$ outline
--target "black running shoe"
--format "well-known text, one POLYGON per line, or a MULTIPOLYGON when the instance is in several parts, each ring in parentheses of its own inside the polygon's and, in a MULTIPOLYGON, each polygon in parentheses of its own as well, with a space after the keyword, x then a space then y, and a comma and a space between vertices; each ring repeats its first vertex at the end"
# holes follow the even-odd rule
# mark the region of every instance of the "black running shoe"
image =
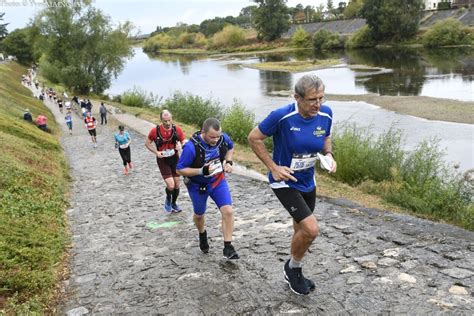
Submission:
POLYGON ((290 268, 289 266, 289 259, 285 264, 284 268, 284 272, 285 280, 289 285, 290 289, 296 294, 301 295, 305 295, 309 294, 310 291, 307 284, 302 272, 302 268, 290 268))
POLYGON ((230 259, 235 260, 233 259, 238 259, 240 258, 238 254, 234 248, 233 245, 227 245, 229 246, 225 246, 223 250, 223 254, 226 259, 230 259))
MULTIPOLYGON (((315 284, 312 280, 305 277, 304 279, 307 286, 310 291, 314 291, 315 289, 315 284)), ((285 281, 289 282, 288 281, 288 279, 285 273, 285 281)))
POLYGON ((199 246, 202 252, 206 254, 209 252, 209 245, 208 243, 207 234, 203 236, 204 237, 199 236, 199 246))

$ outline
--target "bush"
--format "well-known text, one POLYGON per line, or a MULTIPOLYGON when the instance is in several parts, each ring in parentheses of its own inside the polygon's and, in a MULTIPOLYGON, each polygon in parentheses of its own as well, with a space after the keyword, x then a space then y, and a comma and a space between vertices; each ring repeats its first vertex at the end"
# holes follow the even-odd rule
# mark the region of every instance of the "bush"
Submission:
POLYGON ((338 163, 338 169, 334 177, 339 180, 354 186, 358 186, 363 190, 380 195, 386 200, 416 212, 455 222, 469 229, 474 230, 474 210, 472 202, 473 186, 472 171, 462 176, 446 166, 443 160, 443 154, 436 140, 424 141, 410 153, 404 152, 402 148, 402 136, 400 131, 392 129, 377 137, 371 134, 368 128, 362 129, 353 125, 341 129, 339 134, 335 133, 333 137, 335 157, 338 163))
POLYGON ((135 87, 132 89, 127 91, 120 96, 121 103, 128 106, 135 107, 159 107, 162 97, 159 97, 150 92, 149 93, 139 88, 135 87))
POLYGON ((243 29, 237 26, 231 25, 226 25, 223 30, 215 34, 212 38, 212 42, 211 46, 214 48, 229 47, 236 47, 245 44, 245 33, 243 29))
POLYGON ((204 120, 210 117, 214 117, 220 120, 223 116, 222 105, 218 102, 211 99, 204 99, 198 96, 194 96, 188 93, 184 94, 180 92, 175 92, 172 97, 168 98, 162 107, 169 109, 175 118, 183 123, 192 124, 201 127, 204 120))
POLYGON ((313 37, 313 46, 315 50, 319 51, 324 50, 339 49, 344 47, 344 41, 342 37, 340 37, 338 33, 333 32, 326 30, 321 30, 317 32, 316 32, 313 37))
POLYGON ((224 116, 222 120, 222 130, 226 132, 230 136, 233 141, 244 144, 247 144, 247 137, 250 132, 255 126, 255 116, 253 112, 248 110, 241 104, 235 103, 233 106, 226 110, 224 116))
POLYGON ((176 39, 164 33, 160 33, 160 34, 154 36, 147 40, 146 41, 143 47, 143 51, 151 53, 156 53, 160 51, 158 50, 165 49, 169 49, 176 45, 176 39))
POLYGON ((311 39, 309 34, 300 26, 299 26, 296 31, 293 35, 291 39, 291 44, 299 48, 309 48, 311 45, 311 39))
POLYGON ((369 26, 368 25, 364 25, 347 40, 345 44, 345 47, 349 49, 356 48, 366 48, 375 47, 376 43, 372 36, 372 34, 369 26))
POLYGON ((438 22, 425 33, 422 38, 423 45, 427 47, 435 47, 453 45, 471 45, 473 42, 473 37, 472 33, 468 27, 464 27, 461 22, 453 18, 451 18, 438 22))

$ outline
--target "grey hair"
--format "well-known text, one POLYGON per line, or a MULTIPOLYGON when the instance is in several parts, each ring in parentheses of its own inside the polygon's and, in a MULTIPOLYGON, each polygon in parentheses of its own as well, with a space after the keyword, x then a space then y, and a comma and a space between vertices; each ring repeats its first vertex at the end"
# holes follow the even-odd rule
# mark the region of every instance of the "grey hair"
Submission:
POLYGON ((305 96, 306 91, 307 91, 314 88, 318 91, 322 86, 323 90, 325 87, 322 81, 318 76, 314 75, 305 75, 299 79, 295 85, 295 93, 299 95, 304 98, 305 96))
POLYGON ((209 118, 205 120, 202 126, 202 132, 207 133, 211 128, 217 131, 221 130, 220 129, 220 121, 215 118, 209 118))

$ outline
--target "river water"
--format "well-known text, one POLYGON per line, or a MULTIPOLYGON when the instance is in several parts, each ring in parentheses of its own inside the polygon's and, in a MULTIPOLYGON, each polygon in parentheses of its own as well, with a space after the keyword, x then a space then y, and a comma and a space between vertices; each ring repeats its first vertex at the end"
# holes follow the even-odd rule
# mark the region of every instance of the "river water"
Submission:
MULTIPOLYGON (((284 72, 261 71, 244 67, 243 64, 264 61, 302 60, 309 57, 307 53, 236 57, 211 58, 200 56, 163 56, 152 58, 142 52, 140 48, 134 48, 135 55, 126 65, 124 70, 114 82, 107 92, 112 95, 120 94, 136 86, 165 98, 169 97, 175 91, 184 91, 207 98, 214 98, 226 106, 239 102, 255 113, 258 122, 272 110, 293 101, 291 97, 286 98, 272 96, 273 91, 290 91, 298 79, 306 73, 291 74, 284 72)), ((472 51, 460 51, 422 52, 414 50, 404 51, 360 51, 348 53, 337 53, 327 57, 340 58, 344 61, 338 67, 312 71, 324 80, 327 94, 357 94, 376 93, 382 95, 415 95, 437 97, 466 101, 466 111, 474 111, 474 55, 472 51), (367 65, 380 68, 375 71, 368 71, 353 70, 352 65, 367 65)), ((370 126, 370 131, 378 135, 392 126, 400 129, 404 132, 406 149, 412 149, 423 140, 436 138, 446 153, 445 159, 450 164, 458 164, 462 171, 474 168, 474 125, 427 120, 395 113, 364 102, 344 102, 330 100, 326 103, 333 109, 335 128, 340 124, 350 122, 362 126, 370 126)))

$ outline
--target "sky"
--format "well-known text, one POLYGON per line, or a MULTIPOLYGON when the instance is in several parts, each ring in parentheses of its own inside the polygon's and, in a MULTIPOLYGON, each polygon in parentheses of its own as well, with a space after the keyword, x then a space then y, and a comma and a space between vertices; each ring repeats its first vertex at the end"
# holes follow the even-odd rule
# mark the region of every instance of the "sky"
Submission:
MULTIPOLYGON (((137 28, 137 33, 146 34, 155 30, 158 25, 163 26, 173 26, 180 22, 188 24, 200 24, 203 20, 216 17, 237 16, 242 8, 251 5, 255 5, 255 3, 249 0, 135 0, 93 0, 93 5, 102 10, 111 17, 114 23, 118 23, 130 20, 137 28)), ((0 12, 5 12, 2 23, 10 23, 7 27, 9 32, 17 28, 25 27, 36 13, 45 7, 44 0, 0 0, 0 12)), ((311 5, 316 7, 322 4, 326 4, 328 0, 288 0, 286 5, 293 7, 300 3, 304 6, 311 5)), ((338 1, 332 1, 337 5, 338 1)), ((60 0, 66 2, 69 0, 60 0)))

